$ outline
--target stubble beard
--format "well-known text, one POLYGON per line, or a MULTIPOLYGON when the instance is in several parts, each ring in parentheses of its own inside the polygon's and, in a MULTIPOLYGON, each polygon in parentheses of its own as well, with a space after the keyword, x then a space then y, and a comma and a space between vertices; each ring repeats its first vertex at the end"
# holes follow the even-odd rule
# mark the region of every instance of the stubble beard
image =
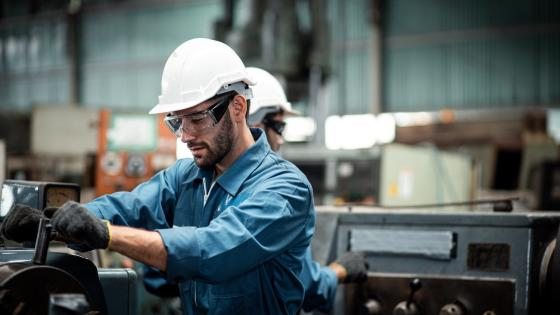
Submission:
POLYGON ((207 143, 205 144, 207 151, 206 155, 197 157, 194 157, 194 162, 199 168, 206 169, 210 169, 214 168, 216 164, 222 162, 226 155, 230 152, 233 145, 233 126, 229 112, 227 110, 222 119, 222 123, 219 127, 219 131, 214 138, 211 143, 207 143))

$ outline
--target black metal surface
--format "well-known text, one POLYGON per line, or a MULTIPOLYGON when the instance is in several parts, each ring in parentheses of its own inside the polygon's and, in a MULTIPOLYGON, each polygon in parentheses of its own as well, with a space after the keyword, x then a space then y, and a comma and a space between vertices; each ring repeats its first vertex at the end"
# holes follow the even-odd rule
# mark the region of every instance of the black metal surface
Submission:
MULTIPOLYGON (((482 278, 456 277, 425 276, 418 278, 422 284, 422 289, 415 291, 413 301, 418 309, 419 314, 439 314, 442 309, 451 303, 459 303, 466 309, 466 314, 484 314, 488 311, 492 311, 496 314, 513 314, 515 291, 515 285, 513 281, 496 279, 482 278)), ((363 314, 364 307, 372 300, 379 301, 381 308, 379 314, 392 314, 397 305, 409 304, 411 290, 410 286, 418 275, 370 273, 366 284, 349 286, 346 295, 347 314, 363 314)))
POLYGON ((444 225, 461 226, 470 226, 477 227, 481 226, 498 227, 517 227, 548 226, 554 230, 557 226, 560 216, 560 212, 517 212, 507 213, 456 211, 434 211, 394 210, 390 211, 377 208, 371 208, 372 210, 360 209, 360 213, 356 208, 351 214, 340 211, 339 224, 386 225, 394 224, 431 227, 444 225))
POLYGON ((540 289, 542 297, 540 303, 543 303, 543 309, 558 309, 557 295, 560 290, 560 227, 556 239, 550 242, 543 256, 543 260, 541 264, 541 273, 539 281, 540 289))
MULTIPOLYGON (((71 275, 80 282, 86 292, 92 308, 100 311, 100 314, 108 314, 106 301, 96 267, 92 262, 80 256, 54 252, 49 252, 46 261, 46 265, 54 267, 64 271, 71 275)), ((28 261, 28 265, 31 265, 31 260, 34 254, 34 250, 24 249, 5 249, 0 251, 0 263, 14 261, 28 261)), ((2 275, 0 272, 0 279, 2 279, 2 275)))
POLYGON ((49 307, 50 294, 65 293, 73 293, 87 295, 86 291, 75 278, 68 273, 56 267, 41 265, 34 265, 30 263, 7 263, 0 266, 0 290, 5 294, 1 297, 5 300, 0 300, 0 314, 47 314, 49 307))

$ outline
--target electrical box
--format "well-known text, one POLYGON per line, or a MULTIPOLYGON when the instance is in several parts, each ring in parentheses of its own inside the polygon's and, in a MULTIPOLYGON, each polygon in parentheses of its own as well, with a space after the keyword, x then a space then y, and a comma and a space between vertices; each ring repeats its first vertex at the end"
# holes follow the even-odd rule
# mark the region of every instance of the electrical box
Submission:
POLYGON ((396 144, 389 144, 382 148, 380 167, 379 204, 383 206, 406 206, 421 205, 468 201, 474 199, 473 172, 473 165, 472 158, 466 155, 442 151, 434 147, 412 146, 396 144))
POLYGON ((176 137, 163 125, 163 117, 148 115, 144 113, 120 113, 103 110, 100 114, 99 124, 98 155, 96 163, 96 182, 95 187, 97 196, 112 193, 116 191, 130 191, 136 186, 152 177, 156 172, 169 166, 175 161, 176 137))

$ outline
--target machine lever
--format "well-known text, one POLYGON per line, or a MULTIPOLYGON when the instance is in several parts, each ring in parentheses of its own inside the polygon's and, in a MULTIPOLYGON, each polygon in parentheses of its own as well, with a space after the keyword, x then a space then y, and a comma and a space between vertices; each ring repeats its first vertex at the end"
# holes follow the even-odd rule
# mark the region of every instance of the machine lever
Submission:
POLYGON ((416 278, 409 283, 410 292, 408 297, 406 301, 403 301, 397 304, 393 310, 393 315, 419 315, 420 313, 418 306, 414 301, 414 295, 422 286, 420 279, 416 278))
POLYGON ((41 265, 45 264, 49 246, 49 243, 53 236, 53 228, 51 224, 50 225, 50 220, 45 218, 41 218, 39 224, 38 232, 35 246, 35 250, 34 255, 32 260, 33 264, 41 265))
POLYGON ((420 279, 416 278, 409 283, 410 290, 411 290, 408 298, 406 304, 407 308, 411 306, 409 305, 414 302, 414 295, 422 286, 420 279))

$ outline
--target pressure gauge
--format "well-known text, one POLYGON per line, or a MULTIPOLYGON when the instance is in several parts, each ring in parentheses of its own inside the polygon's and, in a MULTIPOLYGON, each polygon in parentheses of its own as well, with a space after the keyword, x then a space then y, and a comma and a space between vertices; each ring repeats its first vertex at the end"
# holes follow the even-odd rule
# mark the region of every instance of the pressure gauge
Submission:
POLYGON ((67 201, 71 200, 79 202, 80 196, 80 189, 79 185, 69 183, 49 182, 27 181, 5 180, 2 187, 2 201, 0 211, 0 220, 5 216, 14 204, 24 204, 34 208, 42 210, 51 207, 60 207, 67 201))
POLYGON ((66 202, 70 200, 77 201, 79 200, 79 188, 77 189, 73 186, 68 186, 50 185, 45 188, 45 207, 60 207, 66 202))

